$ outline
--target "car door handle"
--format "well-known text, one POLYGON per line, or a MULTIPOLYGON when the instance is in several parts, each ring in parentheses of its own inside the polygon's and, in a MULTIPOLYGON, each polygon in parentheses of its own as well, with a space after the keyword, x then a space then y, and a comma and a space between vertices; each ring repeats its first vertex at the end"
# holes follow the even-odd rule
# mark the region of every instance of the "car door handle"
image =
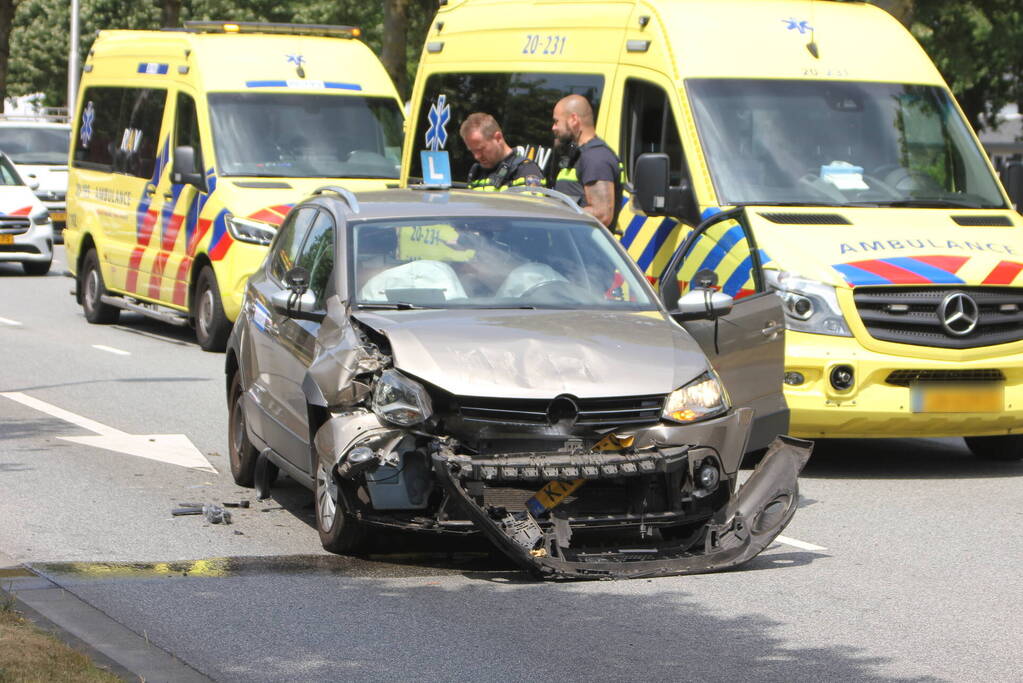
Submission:
POLYGON ((156 186, 152 184, 147 184, 143 191, 146 196, 152 196, 156 191, 156 186))
POLYGON ((174 200, 175 196, 172 192, 164 192, 163 196, 165 200, 170 201, 174 200))
POLYGON ((775 336, 783 329, 783 325, 775 321, 768 321, 762 329, 761 332, 766 337, 771 337, 775 336))

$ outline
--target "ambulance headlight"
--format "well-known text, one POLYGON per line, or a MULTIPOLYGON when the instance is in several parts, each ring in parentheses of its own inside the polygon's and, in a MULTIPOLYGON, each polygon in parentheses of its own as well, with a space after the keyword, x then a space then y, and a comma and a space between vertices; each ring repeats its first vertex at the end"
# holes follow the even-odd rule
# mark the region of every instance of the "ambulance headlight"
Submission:
POLYGON ((785 317, 786 328, 790 330, 834 336, 852 336, 840 309, 834 287, 818 281, 806 279, 787 271, 766 270, 765 273, 768 284, 775 290, 781 299, 785 317))
POLYGON ((269 245, 276 233, 276 229, 266 223, 240 218, 229 214, 224 218, 229 232, 234 239, 244 242, 263 245, 269 245))
POLYGON ((662 416, 667 419, 677 422, 688 423, 715 416, 726 412, 728 408, 728 400, 723 387, 720 381, 712 371, 704 374, 671 393, 666 400, 662 416))
POLYGON ((372 409, 379 418, 406 427, 426 421, 432 414, 432 404, 429 396, 422 385, 390 368, 382 373, 374 388, 372 409))

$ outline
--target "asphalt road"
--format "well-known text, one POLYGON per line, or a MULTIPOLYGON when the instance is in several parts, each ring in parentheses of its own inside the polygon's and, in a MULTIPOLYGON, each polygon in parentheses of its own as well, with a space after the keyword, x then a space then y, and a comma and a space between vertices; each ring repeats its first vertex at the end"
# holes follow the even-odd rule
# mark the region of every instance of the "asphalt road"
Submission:
POLYGON ((781 542, 739 570, 702 576, 598 583, 536 583, 481 547, 452 543, 440 548, 396 537, 388 542, 397 552, 357 561, 323 553, 314 530, 310 495, 287 481, 264 503, 231 481, 228 464, 222 355, 201 352, 186 331, 125 314, 117 326, 87 325, 57 264, 49 277, 25 277, 17 265, 0 266, 0 550, 210 678, 223 681, 472 679, 573 680, 1022 680, 1023 582, 1017 565, 1023 556, 1023 464, 975 460, 957 439, 820 442, 801 480, 803 503, 781 542), (61 438, 105 435, 185 435, 216 472, 141 458, 61 438), (249 509, 236 509, 232 526, 210 525, 200 517, 171 517, 178 502, 222 502, 251 500, 249 509))

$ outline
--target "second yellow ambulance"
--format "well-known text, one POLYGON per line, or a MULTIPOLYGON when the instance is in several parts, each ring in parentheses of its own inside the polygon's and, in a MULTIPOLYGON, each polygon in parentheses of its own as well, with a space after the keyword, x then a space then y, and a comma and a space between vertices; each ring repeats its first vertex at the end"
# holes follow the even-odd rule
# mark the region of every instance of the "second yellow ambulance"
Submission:
POLYGON ((398 179, 403 130, 402 106, 392 82, 376 57, 357 37, 359 30, 347 27, 209 22, 189 22, 182 31, 104 31, 99 34, 85 63, 71 141, 66 242, 69 268, 77 279, 77 296, 90 323, 111 323, 126 309, 181 324, 194 323, 199 344, 209 351, 222 349, 241 305, 245 280, 261 263, 269 243, 291 205, 325 185, 342 183, 350 190, 380 188, 398 179))
POLYGON ((559 160, 551 147, 551 112, 558 98, 581 93, 595 106, 597 134, 620 154, 636 193, 619 218, 620 239, 650 278, 659 279, 667 304, 695 280, 714 285, 735 299, 734 313, 720 321, 745 320, 753 334, 771 335, 786 327, 785 395, 791 412, 790 434, 805 437, 963 436, 976 455, 1012 460, 1023 458, 1023 218, 1013 209, 982 149, 938 71, 911 35, 890 15, 869 3, 831 0, 678 0, 672 1, 450 0, 438 13, 426 40, 415 87, 403 168, 412 180, 426 176, 419 160, 446 150, 453 179, 464 179, 473 158, 452 132, 469 113, 483 110, 499 118, 508 141, 526 151, 553 177, 559 160), (777 291, 785 303, 785 320, 757 316, 758 300, 777 291))

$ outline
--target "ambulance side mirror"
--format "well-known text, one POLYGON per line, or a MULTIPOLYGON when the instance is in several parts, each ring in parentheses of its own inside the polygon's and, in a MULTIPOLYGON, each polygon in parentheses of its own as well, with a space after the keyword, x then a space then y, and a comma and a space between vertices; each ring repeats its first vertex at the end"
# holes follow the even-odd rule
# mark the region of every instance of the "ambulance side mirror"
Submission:
POLYGON ((634 202, 636 207, 646 215, 664 215, 668 207, 669 175, 669 158, 667 154, 661 153, 646 153, 640 155, 636 161, 634 173, 634 202))
POLYGON ((1003 181, 1011 203, 1016 211, 1023 213, 1023 162, 1008 162, 1002 173, 1003 181))
POLYGON ((171 181, 175 184, 188 184, 192 185, 202 192, 207 194, 208 190, 205 177, 200 170, 196 172, 195 151, 191 146, 179 146, 174 148, 172 171, 171 181))

